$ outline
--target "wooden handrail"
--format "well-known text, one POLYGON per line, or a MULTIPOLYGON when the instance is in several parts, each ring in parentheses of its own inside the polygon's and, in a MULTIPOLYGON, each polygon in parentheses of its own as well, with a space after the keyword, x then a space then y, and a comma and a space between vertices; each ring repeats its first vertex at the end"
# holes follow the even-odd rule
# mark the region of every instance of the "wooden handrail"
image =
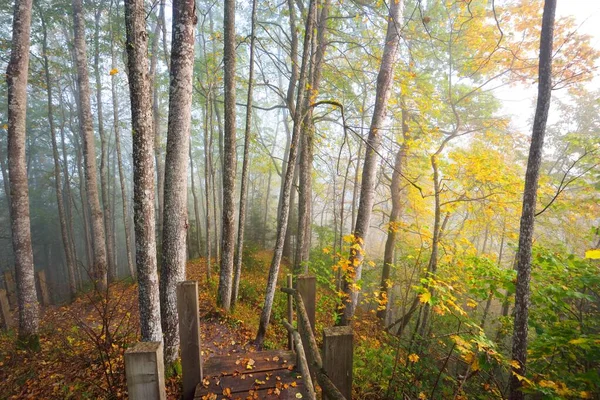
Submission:
POLYGON ((307 361, 305 352, 300 335, 288 321, 283 320, 283 325, 293 337, 295 347, 299 366, 303 382, 307 392, 309 400, 316 400, 316 395, 310 372, 307 361))
MULTIPOLYGON (((306 343, 308 347, 310 358, 310 364, 313 365, 317 380, 324 394, 331 400, 347 400, 344 396, 332 382, 324 369, 322 359, 320 353, 304 304, 302 297, 296 289, 290 288, 280 288, 283 292, 293 296, 297 306, 298 324, 303 327, 302 331, 306 334, 306 343)), ((292 327, 286 320, 284 325, 292 327)), ((298 331, 294 330, 299 336, 298 331)))

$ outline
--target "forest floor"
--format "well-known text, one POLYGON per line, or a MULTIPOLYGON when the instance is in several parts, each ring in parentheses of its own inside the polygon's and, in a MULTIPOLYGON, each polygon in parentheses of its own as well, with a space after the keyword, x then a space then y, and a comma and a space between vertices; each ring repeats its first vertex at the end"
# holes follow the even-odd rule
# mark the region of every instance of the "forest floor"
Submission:
MULTIPOLYGON (((38 352, 17 348, 16 330, 0 332, 0 400, 9 399, 114 399, 127 398, 123 356, 126 349, 139 340, 137 286, 126 280, 112 284, 106 293, 90 291, 81 294, 69 305, 57 305, 41 308, 40 333, 41 348, 38 352)), ((256 351, 252 344, 258 325, 272 252, 259 250, 245 255, 238 304, 229 315, 216 307, 218 276, 216 263, 212 263, 212 278, 207 280, 206 259, 193 259, 188 262, 187 279, 199 281, 199 300, 203 354, 206 359, 212 356, 256 351)), ((287 333, 280 321, 286 316, 286 295, 277 290, 269 330, 264 345, 264 349, 284 349, 287 344, 287 333)), ((320 285, 317 294, 316 332, 321 332, 324 326, 332 326, 334 322, 335 293, 320 285)), ((375 318, 369 314, 363 316, 355 325, 356 344, 379 342, 373 337, 375 318)), ((174 376, 166 380, 168 399, 179 399, 182 376, 174 376)), ((284 282, 290 266, 284 262, 280 270, 279 285, 284 282)))
MULTIPOLYGON (((138 340, 139 328, 137 294, 137 285, 124 281, 110 285, 107 293, 89 292, 83 293, 69 305, 49 306, 41 310, 40 331, 40 350, 36 352, 18 348, 15 330, 0 332, 0 399, 38 399, 127 398, 123 356, 126 348, 138 340)), ((262 304, 257 301, 265 287, 256 282, 250 282, 251 277, 264 274, 249 274, 245 278, 241 292, 241 300, 234 313, 227 315, 215 307, 215 297, 218 275, 215 271, 209 283, 206 278, 206 263, 204 259, 195 259, 188 263, 188 278, 199 282, 200 311, 203 349, 203 355, 207 358, 211 356, 254 351, 252 344, 262 304), (252 320, 250 324, 244 323, 245 319, 252 320)), ((167 391, 169 399, 178 399, 180 392, 180 376, 174 376, 167 381, 167 391)), ((270 257, 269 252, 259 252, 254 258, 259 257, 255 267, 263 269, 270 257)), ((269 346, 273 346, 285 339, 285 334, 276 330, 270 337, 269 346)))

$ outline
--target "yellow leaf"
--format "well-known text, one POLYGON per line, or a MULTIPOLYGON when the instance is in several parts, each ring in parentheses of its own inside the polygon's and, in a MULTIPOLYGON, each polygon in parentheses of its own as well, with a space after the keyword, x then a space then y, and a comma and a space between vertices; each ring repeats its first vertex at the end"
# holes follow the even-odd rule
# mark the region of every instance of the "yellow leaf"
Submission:
POLYGON ((587 339, 585 338, 577 338, 579 339, 574 339, 569 341, 570 344, 576 344, 574 345, 582 344, 587 342, 587 339))
POLYGON ((424 392, 420 392, 418 398, 421 400, 426 400, 427 398, 426 394, 424 392))
POLYGON ((516 360, 512 360, 511 359, 510 364, 514 369, 520 369, 521 367, 520 363, 516 360))
POLYGON ((298 399, 304 398, 303 397, 301 393, 300 393, 296 393, 295 397, 298 399))
POLYGON ((328 254, 330 253, 330 249, 326 247, 327 248, 323 248, 322 250, 324 254, 328 254))
POLYGON ((419 361, 419 357, 418 355, 413 353, 408 356, 409 361, 410 361, 414 363, 418 362, 419 361))
POLYGON ((3 127, 2 125, 3 129, 7 130, 8 128, 8 124, 3 124, 3 127))
POLYGON ((116 68, 112 68, 114 69, 111 69, 109 73, 110 75, 111 76, 116 75, 118 73, 118 69, 116 68))
POLYGON ((428 291, 425 292, 419 295, 419 301, 424 304, 426 303, 430 303, 431 295, 432 294, 428 291))
POLYGON ((600 259, 600 249, 592 249, 585 252, 585 258, 590 259, 600 259))

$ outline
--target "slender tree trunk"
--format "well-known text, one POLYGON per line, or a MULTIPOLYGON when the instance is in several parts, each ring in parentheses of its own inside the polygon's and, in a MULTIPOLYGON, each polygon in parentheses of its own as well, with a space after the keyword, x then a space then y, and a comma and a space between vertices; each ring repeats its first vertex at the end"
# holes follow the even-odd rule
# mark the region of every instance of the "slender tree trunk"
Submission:
POLYGON ((165 176, 163 238, 160 288, 162 325, 164 336, 164 355, 167 366, 171 365, 178 357, 179 343, 179 336, 176 294, 176 285, 185 280, 186 246, 186 232, 188 228, 187 209, 187 174, 191 120, 192 80, 194 57, 194 27, 196 23, 196 12, 194 0, 174 0, 173 5, 173 13, 168 125, 166 157, 165 162, 165 176))
POLYGON ((225 104, 224 115, 225 121, 223 141, 224 145, 223 156, 223 194, 220 275, 217 302, 219 306, 228 311, 231 305, 234 263, 235 241, 235 179, 237 166, 236 145, 235 62, 235 0, 224 0, 224 7, 224 90, 225 104))
POLYGON ((350 267, 342 283, 343 289, 345 294, 341 324, 348 325, 354 315, 358 299, 358 292, 355 288, 355 283, 361 279, 362 263, 364 256, 364 247, 368 232, 374 201, 377 160, 377 153, 380 147, 381 139, 380 130, 383 124, 387 110, 387 105, 393 78, 393 70, 398 50, 399 38, 399 30, 402 5, 402 0, 391 2, 383 54, 377 80, 377 85, 374 110, 368 137, 362 176, 362 181, 359 204, 353 241, 356 246, 350 250, 349 263, 350 267))
POLYGON ((75 297, 77 293, 77 284, 75 276, 75 262, 71 249, 71 245, 66 217, 65 208, 63 200, 63 188, 62 184, 61 171, 54 119, 52 88, 52 81, 50 76, 47 41, 47 31, 46 20, 43 9, 39 11, 42 28, 43 39, 42 44, 42 50, 43 64, 47 95, 48 109, 48 120, 51 138, 54 167, 54 173, 57 203, 61 233, 69 282, 69 287, 71 298, 75 297))
POLYGON ((6 77, 8 89, 8 168, 10 184, 10 208, 12 239, 16 276, 19 316, 19 340, 30 348, 39 349, 38 331, 39 323, 39 311, 35 283, 33 253, 31 239, 28 188, 25 147, 26 131, 27 89, 32 5, 32 0, 16 0, 14 8, 12 48, 10 60, 6 73, 6 77))
MULTIPOLYGON (((161 1, 158 18, 155 26, 153 39, 151 47, 151 52, 150 73, 153 96, 153 120, 154 142, 154 149, 156 170, 157 194, 157 226, 158 246, 162 243, 164 200, 164 158, 162 148, 162 139, 160 123, 160 114, 158 85, 156 81, 156 72, 159 52, 158 45, 162 27, 163 44, 166 48, 166 29, 163 25, 164 21, 164 12, 165 2, 161 1)), ((169 61, 165 48, 165 62, 169 68, 169 61)))
MULTIPOLYGON (((119 181, 122 200, 122 205, 123 221, 125 233, 125 239, 128 269, 131 277, 135 280, 136 274, 132 255, 131 242, 131 228, 129 214, 128 199, 125 182, 125 175, 123 166, 120 135, 119 116, 117 89, 117 74, 113 74, 111 77, 112 101, 113 111, 113 127, 115 138, 115 147, 119 177, 119 181)), ((116 71, 117 67, 114 32, 111 26, 111 70, 116 71)))
POLYGON ((189 150, 191 177, 191 191, 193 196, 194 206, 195 225, 196 237, 197 256, 200 257, 201 255, 201 242, 202 244, 201 233, 200 214, 197 195, 196 193, 194 171, 194 164, 193 160, 191 138, 190 141, 189 150))
POLYGON ((322 4, 318 13, 316 44, 316 50, 313 55, 314 60, 311 64, 311 74, 309 82, 310 90, 305 99, 305 104, 302 109, 306 110, 302 123, 301 146, 299 169, 298 223, 297 233, 296 254, 294 268, 296 274, 302 273, 302 266, 308 262, 310 247, 312 211, 312 166, 314 154, 313 141, 315 128, 313 120, 313 108, 309 105, 317 98, 321 79, 321 71, 327 45, 326 40, 328 9, 331 1, 325 0, 322 4))
POLYGON ((100 23, 101 14, 103 10, 104 1, 100 1, 95 12, 94 53, 94 71, 95 77, 98 127, 101 143, 101 161, 100 165, 101 191, 104 221, 104 226, 106 238, 106 247, 108 263, 108 281, 113 282, 116 278, 116 266, 114 263, 114 256, 112 222, 112 215, 109 196, 108 165, 108 142, 104 128, 104 122, 102 96, 102 89, 100 69, 100 52, 99 45, 100 23))
POLYGON ((300 122, 303 112, 301 105, 304 104, 304 99, 306 95, 306 85, 308 65, 309 62, 316 8, 314 0, 310 0, 307 16, 303 49, 303 55, 298 86, 298 91, 296 112, 294 116, 294 127, 292 133, 289 158, 284 181, 284 187, 283 196, 280 201, 281 207, 280 217, 278 221, 277 235, 273 258, 270 267, 264 305, 261 314, 257 336, 255 340, 260 347, 264 340, 269 323, 283 249, 284 242, 287 228, 290 203, 290 196, 295 170, 295 166, 301 126, 300 122))
POLYGON ((85 179, 87 196, 91 213, 92 236, 94 265, 92 269, 94 282, 95 280, 99 286, 100 291, 105 289, 107 284, 107 259, 105 233, 103 222, 103 217, 98 194, 97 175, 94 136, 90 100, 91 91, 90 91, 86 49, 84 20, 82 0, 73 0, 74 35, 75 57, 77 68, 77 82, 79 96, 80 120, 80 131, 83 142, 83 155, 85 167, 85 179))
POLYGON ((386 305, 385 309, 380 308, 377 313, 378 318, 385 323, 389 307, 387 307, 388 297, 388 288, 392 287, 390 280, 390 273, 395 257, 395 251, 398 229, 398 224, 402 214, 401 183, 402 175, 406 161, 408 149, 408 117, 406 108, 403 101, 402 106, 402 130, 404 139, 399 150, 396 155, 390 190, 391 190, 392 205, 387 232, 387 238, 385 246, 382 275, 380 285, 380 293, 379 297, 380 303, 380 307, 386 305))
POLYGON ((244 140, 244 146, 239 209, 237 248, 235 259, 235 266, 231 302, 231 306, 234 307, 237 301, 241 273, 244 238, 245 223, 246 219, 248 174, 249 152, 252 116, 252 111, 254 67, 255 26, 256 24, 256 4, 257 0, 252 0, 251 28, 250 51, 248 85, 244 140))
POLYGON ((76 275, 76 279, 78 287, 81 287, 82 282, 80 269, 77 257, 76 246, 75 247, 73 224, 73 213, 72 208, 75 203, 70 187, 71 183, 68 165, 68 161, 65 136, 65 126, 66 122, 62 91, 60 85, 57 85, 59 93, 59 105, 61 112, 61 122, 60 127, 62 160, 63 164, 64 182, 64 189, 66 201, 66 217, 68 230, 69 250, 72 254, 72 258, 76 275))
POLYGON ((162 341, 161 316, 158 276, 157 272, 154 195, 154 168, 152 156, 154 133, 152 129, 152 118, 150 82, 148 75, 147 40, 144 4, 143 0, 127 0, 125 4, 125 10, 130 94, 132 118, 134 201, 135 243, 141 332, 143 341, 162 341))
POLYGON ((206 98, 205 109, 204 138, 204 144, 205 166, 204 171, 205 175, 204 177, 205 189, 206 213, 205 217, 206 229, 206 266, 207 282, 210 282, 211 276, 211 248, 210 221, 211 217, 210 196, 211 189, 210 180, 210 172, 212 163, 211 152, 212 150, 209 146, 209 122, 211 117, 209 94, 206 98))
POLYGON ((521 390, 522 382, 517 375, 524 376, 526 372, 529 299, 530 294, 531 252, 533 236, 538 184, 545 132, 551 98, 552 80, 552 57, 554 22, 556 7, 556 0, 545 0, 540 41, 539 70, 538 96, 531 143, 526 173, 517 257, 517 277, 515 301, 512 359, 518 362, 519 368, 513 367, 512 373, 510 377, 510 385, 509 400, 519 400, 524 398, 524 394, 521 390))

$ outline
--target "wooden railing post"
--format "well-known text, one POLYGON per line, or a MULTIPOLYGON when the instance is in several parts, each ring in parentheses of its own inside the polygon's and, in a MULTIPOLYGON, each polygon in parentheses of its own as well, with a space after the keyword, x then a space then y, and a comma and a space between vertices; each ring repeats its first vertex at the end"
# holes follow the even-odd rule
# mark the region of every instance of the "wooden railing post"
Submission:
POLYGON ((4 272, 4 278, 10 309, 17 309, 17 305, 16 286, 13 271, 8 270, 4 272))
POLYGON ((13 323, 9 305, 7 293, 5 289, 0 289, 0 326, 4 329, 10 329, 13 323))
POLYGON ((296 287, 299 293, 302 297, 309 320, 314 334, 315 334, 315 324, 316 302, 316 280, 315 276, 307 275, 298 275, 297 280, 296 287))
POLYGON ((163 347, 162 342, 140 342, 127 350, 124 355, 125 361, 126 376, 129 399, 134 400, 148 400, 153 399, 162 400, 166 400, 166 396, 163 357, 163 347))
MULTIPOLYGON (((353 376, 352 372, 353 364, 353 335, 352 328, 348 326, 340 326, 338 327, 325 328, 323 331, 323 368, 332 382, 344 396, 347 400, 352 398, 352 384, 353 376)), ((327 399, 326 394, 322 398, 327 399)))
POLYGON ((45 271, 41 270, 37 272, 37 273, 39 284, 41 297, 43 306, 47 306, 50 305, 50 295, 48 289, 45 271))
MULTIPOLYGON (((289 323, 292 324, 293 322, 293 295, 288 293, 287 296, 287 318, 289 323)), ((290 351, 294 351, 294 340, 292 332, 288 332, 288 348, 290 351)), ((287 274, 287 287, 291 289, 293 286, 293 279, 291 274, 287 274)))
POLYGON ((195 281, 185 281, 178 284, 177 289, 177 307, 179 319, 179 329, 181 353, 181 360, 183 380, 183 400, 193 399, 196 387, 202 380, 202 364, 198 298, 198 283, 195 281))

